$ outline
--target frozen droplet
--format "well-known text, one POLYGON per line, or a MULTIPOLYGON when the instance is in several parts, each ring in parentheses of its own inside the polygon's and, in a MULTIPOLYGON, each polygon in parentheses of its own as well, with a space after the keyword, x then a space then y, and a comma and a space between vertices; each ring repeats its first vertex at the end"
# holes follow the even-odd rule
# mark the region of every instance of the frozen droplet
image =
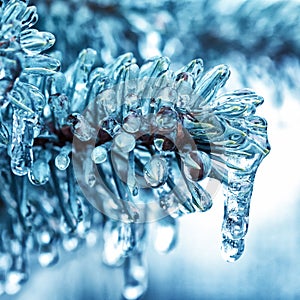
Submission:
POLYGON ((156 223, 156 231, 154 240, 154 244, 155 250, 161 253, 167 253, 174 249, 176 245, 178 233, 177 230, 177 223, 175 219, 170 216, 168 216, 160 220, 156 223))
POLYGON ((43 230, 40 230, 36 233, 38 242, 40 244, 49 244, 51 241, 53 237, 53 233, 46 229, 41 229, 43 230))
POLYGON ((148 282, 147 271, 147 267, 145 259, 143 253, 138 252, 126 258, 124 269, 124 287, 122 293, 123 297, 128 300, 134 300, 139 299, 145 292, 147 288, 148 282))
POLYGON ((69 252, 74 251, 76 250, 79 245, 79 240, 75 235, 71 234, 69 234, 63 238, 62 244, 64 249, 69 252))
POLYGON ((60 152, 55 158, 55 165, 59 170, 63 170, 62 171, 67 169, 70 163, 70 159, 69 155, 71 151, 72 147, 68 144, 61 148, 60 152))
POLYGON ((209 155, 204 152, 200 151, 191 151, 189 152, 184 154, 183 159, 183 168, 184 174, 187 179, 191 181, 198 181, 202 180, 208 176, 211 171, 211 160, 209 156, 209 155))
POLYGON ((48 181, 50 177, 50 168, 48 162, 46 162, 40 159, 37 159, 33 164, 28 174, 29 179, 32 184, 37 185, 43 185, 48 182, 48 181))
POLYGON ((212 200, 210 194, 204 189, 202 187, 198 182, 186 181, 187 186, 192 196, 193 204, 194 204, 203 212, 207 211, 208 210, 212 207, 212 200))
POLYGON ((70 159, 68 154, 62 153, 61 153, 57 155, 55 159, 55 165, 59 170, 63 170, 62 171, 67 169, 70 163, 70 159))
POLYGON ((159 151, 162 151, 163 150, 164 138, 162 137, 155 137, 154 140, 154 144, 155 148, 159 151))
POLYGON ((123 128, 126 132, 130 133, 134 133, 138 132, 141 126, 141 121, 140 117, 137 116, 132 114, 133 115, 128 115, 125 119, 123 124, 123 128))
POLYGON ((166 181, 168 177, 168 165, 167 161, 163 158, 158 156, 153 156, 147 163, 144 167, 143 174, 144 172, 144 177, 147 183, 152 187, 157 187, 164 184, 166 181))
POLYGON ((106 161, 107 159, 107 151, 104 147, 100 146, 98 146, 94 148, 91 154, 91 157, 95 164, 100 164, 106 161))
POLYGON ((221 250, 222 256, 225 260, 229 262, 233 262, 239 259, 240 258, 244 251, 244 239, 234 240, 232 240, 228 238, 224 238, 222 242, 221 250))
POLYGON ((38 258, 39 264, 43 267, 48 267, 52 266, 57 263, 59 258, 58 253, 56 246, 57 245, 49 244, 44 244, 46 245, 41 245, 40 248, 38 258))
POLYGON ((174 110, 169 107, 162 107, 158 112, 156 116, 156 123, 159 129, 160 130, 165 131, 165 130, 169 131, 173 131, 177 125, 178 121, 177 120, 177 114, 174 110))
POLYGON ((121 132, 120 134, 116 135, 115 139, 114 137, 114 142, 115 144, 122 152, 127 153, 131 151, 135 148, 136 143, 135 138, 133 135, 125 132, 121 132))
POLYGON ((83 141, 87 141, 91 139, 93 137, 94 131, 90 124, 89 123, 81 114, 77 113, 72 113, 74 114, 69 115, 68 119, 68 123, 69 123, 74 134, 79 140, 83 141))
POLYGON ((137 186, 135 186, 132 191, 133 196, 137 196, 139 192, 139 190, 137 186))

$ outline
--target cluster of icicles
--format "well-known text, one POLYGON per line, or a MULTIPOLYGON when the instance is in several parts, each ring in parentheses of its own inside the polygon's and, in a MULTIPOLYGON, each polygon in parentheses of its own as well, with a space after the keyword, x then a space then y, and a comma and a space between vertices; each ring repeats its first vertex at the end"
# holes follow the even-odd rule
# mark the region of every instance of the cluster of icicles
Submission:
POLYGON ((219 65, 204 73, 202 59, 196 59, 175 72, 171 70, 168 57, 155 57, 138 66, 131 52, 120 56, 104 67, 94 67, 98 52, 86 48, 80 53, 76 62, 64 73, 60 72, 59 52, 48 55, 41 53, 54 45, 54 36, 50 33, 38 31, 32 27, 38 19, 35 8, 24 1, 1 1, 0 83, 1 101, 0 138, 2 188, 0 192, 1 225, 0 248, 0 293, 15 294, 28 277, 27 264, 29 254, 38 252, 38 260, 42 266, 50 266, 58 261, 58 245, 70 252, 84 242, 93 246, 99 237, 99 227, 103 225, 103 262, 111 266, 124 266, 124 283, 123 296, 127 299, 138 299, 147 289, 147 267, 144 253, 147 243, 148 221, 156 221, 158 228, 154 244, 159 252, 168 252, 174 247, 177 235, 177 218, 184 214, 207 211, 212 205, 212 198, 205 188, 211 178, 222 183, 225 191, 225 210, 222 228, 222 254, 227 261, 236 261, 244 251, 244 239, 248 228, 249 208, 255 174, 260 163, 269 151, 266 120, 255 115, 256 107, 264 101, 252 90, 246 89, 223 94, 219 93, 231 73, 226 65, 219 65))

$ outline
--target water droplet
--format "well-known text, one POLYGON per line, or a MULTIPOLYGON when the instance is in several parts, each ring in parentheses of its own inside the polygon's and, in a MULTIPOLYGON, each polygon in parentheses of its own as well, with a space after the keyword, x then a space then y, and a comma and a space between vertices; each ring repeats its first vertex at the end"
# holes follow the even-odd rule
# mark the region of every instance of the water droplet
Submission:
POLYGON ((96 146, 98 147, 94 148, 91 154, 91 157, 95 164, 100 164, 106 161, 107 159, 107 151, 104 147, 100 146, 96 146))
POLYGON ((167 161, 163 158, 158 156, 153 156, 147 163, 144 167, 143 174, 144 172, 144 177, 147 183, 152 187, 157 187, 163 185, 166 181, 168 177, 168 165, 167 161))
POLYGON ((136 143, 135 138, 134 136, 125 132, 123 132, 119 134, 114 138, 114 142, 115 144, 122 152, 127 153, 131 151, 135 148, 136 143))
POLYGON ((188 180, 197 182, 198 181, 202 180, 208 176, 211 170, 211 160, 209 156, 204 152, 200 151, 192 151, 190 152, 189 152, 184 155, 183 166, 184 175, 188 180))

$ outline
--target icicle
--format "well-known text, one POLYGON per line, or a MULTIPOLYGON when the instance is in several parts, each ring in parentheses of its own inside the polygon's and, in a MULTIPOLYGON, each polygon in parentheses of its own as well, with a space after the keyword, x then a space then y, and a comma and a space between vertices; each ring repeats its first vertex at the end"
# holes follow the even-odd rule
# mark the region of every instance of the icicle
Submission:
POLYGON ((154 240, 154 244, 155 250, 161 253, 167 253, 174 249, 176 245, 178 236, 178 225, 176 220, 170 216, 167 216, 162 219, 156 222, 156 230, 154 240))
POLYGON ((137 252, 127 258, 126 259, 124 267, 124 285, 122 293, 123 297, 128 300, 134 300, 139 299, 146 292, 148 284, 147 264, 146 263, 143 252, 137 252))
POLYGON ((119 244, 124 242, 120 240, 120 233, 119 229, 120 223, 112 220, 107 220, 105 223, 103 231, 104 246, 103 251, 102 258, 104 263, 109 266, 120 266, 124 261, 124 253, 122 249, 122 244, 119 244))

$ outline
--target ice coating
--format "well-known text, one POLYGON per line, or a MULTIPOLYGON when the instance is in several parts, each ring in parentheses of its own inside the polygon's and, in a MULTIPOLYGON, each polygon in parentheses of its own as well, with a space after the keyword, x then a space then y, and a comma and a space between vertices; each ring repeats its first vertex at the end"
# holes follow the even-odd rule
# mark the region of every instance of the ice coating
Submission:
POLYGON ((126 53, 99 67, 97 63, 101 50, 83 49, 74 63, 66 72, 60 72, 60 53, 46 55, 42 53, 54 44, 54 35, 31 28, 37 20, 36 7, 28 7, 24 1, 6 1, 1 8, 1 32, 4 42, 1 49, 0 66, 1 114, 0 133, 1 153, 10 163, 11 169, 3 168, 4 190, 0 192, 0 196, 5 206, 15 208, 10 210, 6 227, 0 241, 1 256, 6 273, 5 293, 15 294, 28 277, 26 250, 30 229, 34 233, 32 237, 32 247, 38 250, 38 262, 46 268, 58 262, 58 247, 63 247, 67 251, 75 251, 85 240, 87 244, 95 244, 98 237, 94 229, 103 226, 104 251, 102 260, 109 266, 124 266, 124 283, 123 296, 127 299, 136 299, 145 293, 147 286, 147 264, 145 259, 146 237, 149 230, 144 221, 156 220, 158 229, 154 242, 156 250, 163 253, 171 251, 177 243, 177 218, 185 214, 204 212, 210 209, 214 199, 206 189, 205 182, 211 178, 219 180, 224 186, 224 217, 221 230, 223 257, 230 262, 238 259, 244 251, 246 234, 248 229, 250 204, 255 174, 261 162, 270 150, 267 138, 267 125, 264 119, 256 116, 256 109, 264 100, 253 91, 246 89, 222 94, 221 90, 230 75, 229 67, 222 64, 208 70, 204 69, 203 62, 199 57, 178 70, 173 71, 170 59, 164 56, 153 57, 140 66, 132 53, 126 53), (86 202, 82 194, 98 209, 104 214, 104 218, 86 202), (5 249, 1 248, 6 241, 11 241, 5 249), (78 148, 76 142, 87 147, 78 148), (29 199, 31 192, 35 197, 29 199))

